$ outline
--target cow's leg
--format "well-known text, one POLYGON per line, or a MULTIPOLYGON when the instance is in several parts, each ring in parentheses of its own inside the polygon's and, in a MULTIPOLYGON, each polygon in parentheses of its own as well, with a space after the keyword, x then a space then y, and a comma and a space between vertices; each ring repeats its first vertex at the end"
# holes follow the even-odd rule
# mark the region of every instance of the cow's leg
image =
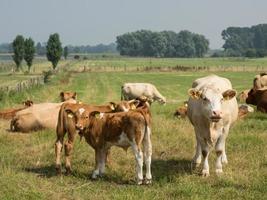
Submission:
POLYGON ((224 139, 222 134, 218 139, 215 147, 217 157, 216 162, 216 172, 217 174, 221 174, 223 172, 222 167, 222 160, 223 150, 224 146, 222 144, 224 143, 222 142, 224 139))
POLYGON ((61 174, 61 153, 63 145, 63 138, 58 138, 55 144, 55 148, 56 160, 56 168, 57 174, 61 174))
POLYGON ((139 145, 136 144, 136 142, 132 142, 132 144, 131 144, 135 157, 137 165, 136 167, 137 175, 137 184, 139 185, 143 183, 143 153, 139 145))
POLYGON ((105 165, 107 157, 107 150, 106 148, 102 148, 100 149, 99 166, 99 174, 102 175, 105 173, 105 165))
POLYGON ((198 138, 196 136, 197 143, 196 148, 196 152, 193 158, 193 165, 194 163, 195 167, 198 167, 200 165, 202 157, 201 159, 201 153, 202 153, 201 149, 201 145, 198 138))
POLYGON ((95 179, 99 176, 100 172, 100 166, 101 154, 99 149, 95 149, 95 168, 93 172, 91 177, 93 178, 91 179, 95 179))
POLYGON ((144 157, 146 168, 146 177, 145 184, 150 184, 152 183, 151 166, 152 147, 151 140, 151 131, 149 127, 147 127, 147 131, 144 137, 143 143, 144 149, 144 157))
POLYGON ((202 176, 206 177, 209 176, 209 168, 208 157, 210 152, 210 148, 206 141, 201 141, 201 143, 200 141, 201 145, 203 160, 204 160, 203 163, 202 176))
POLYGON ((64 145, 65 151, 65 162, 66 174, 70 174, 71 172, 71 155, 73 148, 73 142, 69 140, 67 141, 66 141, 64 145))
POLYGON ((222 149, 222 158, 221 156, 222 162, 223 164, 227 164, 228 162, 226 154, 225 145, 226 139, 228 135, 229 131, 230 125, 226 125, 223 129, 223 133, 221 137, 220 136, 220 141, 219 143, 222 149))

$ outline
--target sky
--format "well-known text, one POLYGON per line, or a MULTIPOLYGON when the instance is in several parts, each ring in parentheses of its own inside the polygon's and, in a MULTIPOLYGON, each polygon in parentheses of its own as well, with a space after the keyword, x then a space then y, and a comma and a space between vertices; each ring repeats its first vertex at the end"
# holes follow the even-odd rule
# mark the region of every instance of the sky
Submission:
POLYGON ((116 36, 126 33, 143 29, 155 31, 171 30, 177 32, 184 30, 188 30, 195 33, 203 34, 210 42, 210 48, 213 49, 221 48, 224 42, 221 37, 221 31, 230 26, 236 26, 247 27, 263 23, 267 23, 267 0, 0 0, 0 43, 11 42, 19 33, 26 37, 31 37, 37 42, 46 42, 50 34, 58 32, 63 45, 95 45, 101 43, 107 44, 116 41, 116 36))

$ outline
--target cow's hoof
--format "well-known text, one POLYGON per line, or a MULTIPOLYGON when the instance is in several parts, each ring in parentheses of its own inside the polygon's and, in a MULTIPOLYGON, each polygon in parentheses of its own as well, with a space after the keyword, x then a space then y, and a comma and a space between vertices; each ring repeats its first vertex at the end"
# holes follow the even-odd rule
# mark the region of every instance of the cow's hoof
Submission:
POLYGON ((210 175, 208 170, 202 170, 202 174, 201 172, 202 177, 208 177, 210 175))
POLYGON ((218 175, 222 175, 223 174, 223 170, 221 169, 216 169, 216 174, 218 175))
POLYGON ((66 175, 70 175, 71 173, 72 172, 70 167, 66 167, 66 175))
POLYGON ((152 179, 145 179, 143 182, 144 185, 148 185, 152 184, 152 179))
POLYGON ((137 180, 137 185, 142 185, 143 184, 143 180, 137 180))
POLYGON ((60 165, 56 165, 56 169, 55 167, 56 171, 57 176, 58 175, 61 175, 62 173, 61 166, 60 165))

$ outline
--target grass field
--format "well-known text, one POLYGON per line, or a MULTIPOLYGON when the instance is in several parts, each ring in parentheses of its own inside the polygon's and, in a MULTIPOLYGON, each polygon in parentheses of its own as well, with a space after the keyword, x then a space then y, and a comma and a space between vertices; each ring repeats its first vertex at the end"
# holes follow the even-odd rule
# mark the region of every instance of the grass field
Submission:
MULTIPOLYGON (((25 91, 1 102, 1 107, 6 107, 18 104, 27 97, 35 102, 57 102, 59 91, 66 90, 77 91, 79 100, 87 103, 100 104, 111 101, 120 101, 120 85, 125 82, 150 82, 156 85, 159 90, 169 101, 166 106, 161 106, 156 103, 152 106, 153 125, 152 134, 153 153, 152 163, 153 186, 135 186, 135 162, 131 150, 126 153, 121 149, 114 147, 111 154, 112 164, 106 171, 106 176, 96 181, 89 179, 94 166, 94 152, 83 139, 80 143, 78 137, 75 144, 72 162, 73 166, 73 175, 57 177, 54 167, 55 157, 54 153, 55 131, 49 130, 40 131, 30 134, 11 133, 7 131, 9 125, 8 121, 0 121, 0 199, 223 199, 267 199, 267 116, 260 113, 253 113, 245 119, 237 122, 230 132, 227 143, 227 149, 229 164, 224 167, 224 175, 217 177, 215 173, 215 152, 210 157, 211 176, 207 178, 200 177, 197 171, 191 173, 190 164, 194 151, 195 141, 193 129, 188 120, 181 120, 173 118, 174 109, 187 99, 187 91, 190 87, 193 80, 208 74, 203 72, 148 73, 98 72, 93 73, 80 73, 72 74, 62 73, 52 79, 48 85, 25 91)), ((249 88, 256 73, 240 72, 220 72, 219 75, 229 78, 232 82, 234 88, 239 91, 249 88)))

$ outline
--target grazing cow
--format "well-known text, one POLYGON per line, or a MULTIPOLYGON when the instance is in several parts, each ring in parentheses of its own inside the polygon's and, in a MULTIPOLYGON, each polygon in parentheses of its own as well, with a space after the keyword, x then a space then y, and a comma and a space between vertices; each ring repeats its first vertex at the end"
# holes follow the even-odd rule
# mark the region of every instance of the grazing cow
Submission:
POLYGON ((193 163, 197 166, 201 163, 201 153, 204 159, 202 174, 204 176, 209 176, 209 170, 208 157, 211 149, 214 145, 217 154, 216 165, 216 174, 222 173, 222 163, 228 163, 225 150, 225 141, 229 131, 229 129, 233 122, 236 121, 238 114, 238 105, 235 97, 236 93, 232 88, 231 82, 227 79, 215 75, 211 75, 197 79, 193 82, 192 87, 188 92, 190 96, 188 103, 188 109, 187 114, 194 128, 197 142, 196 149, 196 153, 193 159, 193 163))
MULTIPOLYGON (((110 102, 109 105, 96 106, 83 104, 69 104, 67 103, 62 105, 60 109, 58 117, 57 129, 57 139, 55 144, 56 162, 56 169, 58 174, 62 173, 61 172, 61 164, 60 160, 61 160, 60 156, 64 141, 64 137, 67 132, 68 136, 68 140, 65 142, 64 147, 65 148, 66 170, 68 175, 71 171, 71 169, 70 154, 73 149, 73 144, 76 136, 75 121, 66 111, 66 109, 79 110, 85 110, 88 112, 92 111, 92 110, 101 112, 105 113, 116 112, 129 112, 127 111, 136 109, 139 104, 139 100, 131 100, 129 101, 122 101, 117 104, 110 102)), ((83 136, 82 132, 78 132, 81 137, 83 136)))
POLYGON ((129 112, 111 113, 103 113, 87 107, 76 107, 72 105, 66 105, 65 110, 69 119, 74 121, 76 130, 82 133, 89 145, 95 149, 95 161, 96 159, 95 169, 92 174, 92 178, 95 179, 104 173, 106 157, 108 151, 111 146, 117 146, 126 149, 131 146, 135 155, 137 166, 137 183, 140 184, 144 183, 147 184, 151 183, 152 178, 151 173, 151 162, 152 148, 150 136, 151 134, 151 115, 148 106, 145 106, 129 112), (143 178, 143 155, 145 160, 146 170, 146 178, 144 182, 143 178), (144 149, 142 152, 142 146, 143 145, 144 149))
POLYGON ((70 98, 69 92, 65 94, 66 93, 62 92, 60 94, 60 99, 65 101, 61 103, 46 103, 34 104, 34 105, 30 107, 20 111, 15 114, 10 123, 10 130, 13 131, 18 131, 26 133, 29 132, 47 128, 53 129, 55 130, 56 128, 59 110, 61 106, 64 102, 75 103, 76 103, 76 92, 73 96, 73 98, 70 98))
POLYGON ((245 102, 248 96, 248 92, 251 90, 245 90, 241 92, 240 92, 237 97, 237 99, 238 101, 243 103, 244 102, 245 102))
POLYGON ((174 114, 175 117, 180 118, 185 118, 187 115, 188 103, 189 102, 185 101, 183 106, 180 107, 176 109, 175 113, 174 114))
POLYGON ((166 102, 166 98, 160 94, 156 87, 153 85, 149 83, 125 83, 121 88, 121 100, 130 100, 138 98, 142 96, 144 96, 148 98, 151 102, 152 103, 153 101, 157 101, 162 104, 165 104, 166 102))
POLYGON ((246 103, 249 104, 255 105, 257 106, 257 110, 263 112, 263 113, 267 113, 267 89, 259 90, 257 90, 251 89, 248 94, 248 96, 246 100, 246 103))
POLYGON ((33 105, 33 101, 29 100, 23 102, 24 107, 18 108, 13 108, 7 109, 0 111, 0 118, 8 120, 13 118, 18 111, 25 109, 33 105))
POLYGON ((255 76, 254 80, 253 81, 253 89, 256 90, 263 88, 267 86, 267 75, 266 73, 262 73, 260 74, 255 76))

